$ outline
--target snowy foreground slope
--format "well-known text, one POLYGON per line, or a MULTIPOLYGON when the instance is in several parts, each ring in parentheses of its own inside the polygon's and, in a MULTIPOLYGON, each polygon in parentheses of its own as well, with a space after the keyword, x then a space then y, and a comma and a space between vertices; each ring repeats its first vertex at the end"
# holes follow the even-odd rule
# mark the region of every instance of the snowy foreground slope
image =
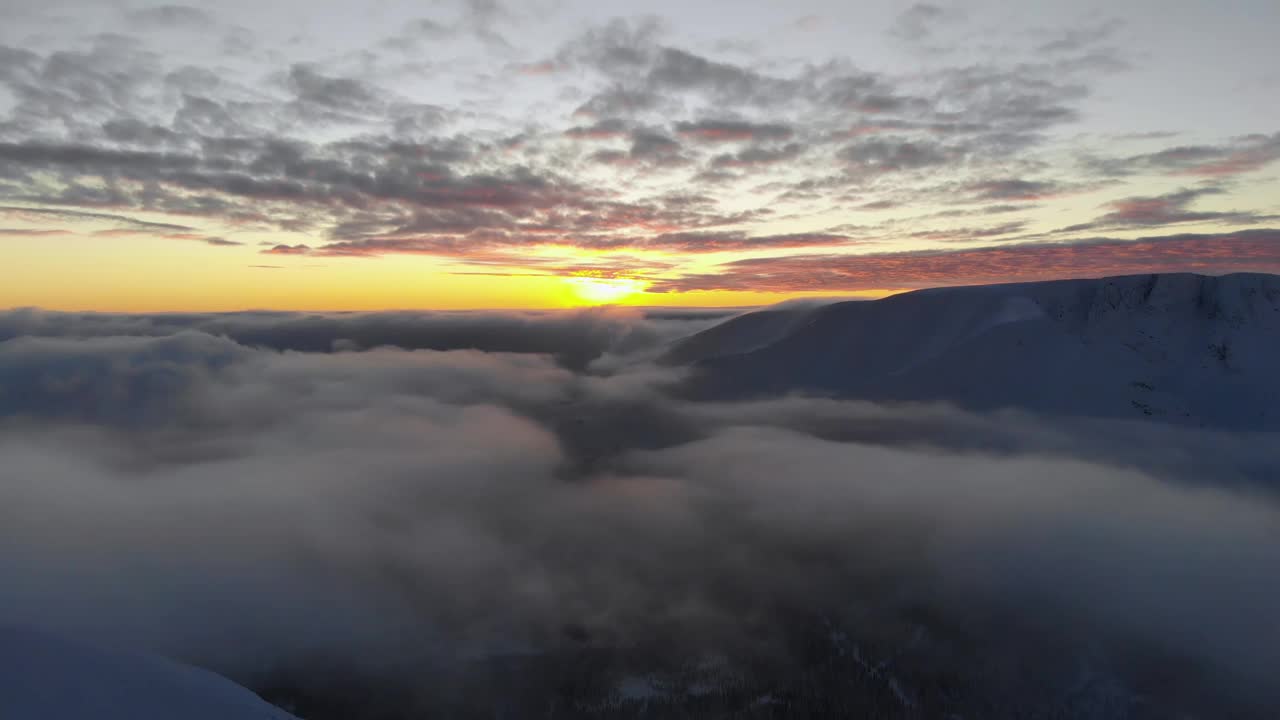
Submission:
POLYGON ((216 674, 153 656, 96 647, 29 630, 0 627, 0 718, 7 720, 295 720, 292 715, 266 703, 252 692, 216 674))
POLYGON ((1275 429, 1280 423, 1280 275, 1242 274, 1212 277, 1189 274, 1158 274, 1097 279, 932 289, 903 294, 872 302, 858 301, 741 316, 682 341, 667 356, 669 362, 692 363, 697 370, 690 390, 701 398, 729 398, 798 391, 883 401, 943 401, 978 410, 1011 407, 1046 413, 1119 418, 1147 418, 1182 424, 1237 429, 1275 429))

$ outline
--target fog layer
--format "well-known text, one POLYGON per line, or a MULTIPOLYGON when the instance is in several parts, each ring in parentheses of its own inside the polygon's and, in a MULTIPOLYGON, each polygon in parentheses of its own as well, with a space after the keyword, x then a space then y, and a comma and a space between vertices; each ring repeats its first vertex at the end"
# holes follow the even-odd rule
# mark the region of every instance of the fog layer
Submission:
MULTIPOLYGON (((1150 655, 1185 664, 1196 681, 1266 704, 1276 701, 1270 675, 1280 658, 1280 507, 1272 480, 1280 470, 1280 438, 998 413, 975 415, 940 406, 889 406, 798 397, 734 404, 684 402, 670 393, 683 371, 648 363, 682 327, 706 326, 705 316, 592 313, 536 319, 477 314, 447 319, 458 345, 384 336, 355 319, 323 318, 325 343, 297 340, 298 315, 214 316, 183 322, 124 316, 67 316, 21 311, 0 320, 0 496, 0 621, 139 644, 239 676, 317 660, 384 674, 500 653, 536 653, 570 642, 606 646, 661 646, 695 654, 783 644, 781 618, 798 611, 889 637, 917 616, 938 627, 962 627, 1015 653, 1047 643, 1087 649, 1111 665, 1150 655), (529 341, 500 347, 472 341, 525 322, 529 341), (551 348, 564 337, 582 344, 567 355, 551 348)), ((403 327, 436 328, 440 318, 404 316, 403 327)))

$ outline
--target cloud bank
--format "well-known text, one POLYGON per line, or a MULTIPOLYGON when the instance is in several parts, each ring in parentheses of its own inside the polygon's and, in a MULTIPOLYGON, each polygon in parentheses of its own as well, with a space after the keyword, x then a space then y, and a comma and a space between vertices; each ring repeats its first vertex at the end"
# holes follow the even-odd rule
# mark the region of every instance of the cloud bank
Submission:
MULTIPOLYGON (((1130 688, 1126 708, 1275 707, 1270 674, 1280 646, 1280 506, 1273 481, 1280 459, 1275 439, 1142 425, 964 413, 946 408, 785 398, 733 405, 685 402, 668 393, 680 371, 646 363, 670 336, 653 328, 684 317, 510 316, 78 316, 23 312, 4 315, 0 349, 0 575, 0 620, 146 645, 247 679, 324 667, 385 677, 430 676, 479 658, 589 647, 633 648, 672 657, 791 658, 795 617, 837 624, 863 647, 910 656, 926 633, 925 667, 942 666, 999 695, 1035 685, 1050 704, 1069 695, 1076 660, 1130 688), (615 340, 567 364, 537 345, 478 348, 468 339, 521 326, 588 344, 606 326, 615 340), (1011 657, 1018 672, 993 669, 1011 657)), ((903 693, 925 703, 924 685, 904 681, 903 693)))

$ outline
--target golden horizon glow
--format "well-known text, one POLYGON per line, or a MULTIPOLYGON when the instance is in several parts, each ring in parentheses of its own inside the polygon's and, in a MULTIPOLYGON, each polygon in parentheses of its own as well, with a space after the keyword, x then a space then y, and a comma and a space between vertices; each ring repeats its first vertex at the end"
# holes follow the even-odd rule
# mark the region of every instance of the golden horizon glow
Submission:
POLYGON ((639 280, 628 278, 602 278, 586 276, 574 276, 563 280, 572 287, 572 292, 586 304, 595 305, 616 303, 631 295, 643 291, 648 284, 639 280))
MULTIPOLYGON (((124 238, 110 223, 88 220, 52 235, 12 233, 4 239, 7 281, 0 284, 0 308, 35 307, 58 311, 145 312, 226 312, 250 310, 308 311, 453 310, 550 310, 615 305, 634 307, 760 307, 795 298, 877 298, 926 285, 879 287, 854 291, 762 289, 694 289, 660 292, 658 278, 719 274, 727 263, 753 258, 783 256, 797 251, 680 253, 649 250, 576 251, 560 246, 533 246, 512 265, 482 265, 455 257, 403 254, 374 257, 330 257, 314 253, 295 256, 264 254, 261 249, 274 245, 316 242, 308 236, 222 231, 241 247, 214 247, 180 235, 130 233, 124 238), (647 279, 611 275, 618 261, 638 266, 647 279)), ((10 224, 25 231, 49 230, 49 224, 20 219, 10 224)), ((1087 220, 1087 211, 1076 207, 1069 219, 1087 220)), ((180 220, 155 214, 148 221, 180 220)), ((780 224, 770 231, 800 230, 780 224)))
MULTIPOLYGON (((493 273, 474 273, 474 266, 426 256, 401 256, 374 258, 279 257, 260 254, 258 242, 273 242, 275 236, 236 236, 246 242, 243 248, 220 248, 186 240, 138 233, 126 240, 95 234, 110 226, 83 222, 78 229, 51 239, 39 236, 5 238, 6 278, 0 285, 0 309, 31 307, 68 312, 228 312, 251 310, 305 311, 454 310, 550 310, 612 305, 635 307, 747 307, 767 305, 793 298, 833 296, 828 292, 767 292, 748 290, 695 290, 684 292, 650 292, 648 281, 635 278, 533 273, 517 268, 493 268, 493 273)), ((691 271, 714 271, 714 258, 685 259, 691 271)), ((835 293, 843 297, 883 297, 896 289, 835 293)), ((587 252, 574 257, 560 251, 562 260, 590 262, 587 252)), ((13 223, 37 229, 38 223, 13 223)), ((655 261, 670 257, 653 253, 655 261)))

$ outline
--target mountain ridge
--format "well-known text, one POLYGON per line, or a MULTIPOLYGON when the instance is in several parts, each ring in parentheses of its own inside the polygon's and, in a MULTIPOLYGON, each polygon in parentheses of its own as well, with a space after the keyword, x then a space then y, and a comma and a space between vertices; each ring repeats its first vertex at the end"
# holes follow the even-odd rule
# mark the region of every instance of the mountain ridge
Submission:
POLYGON ((0 716, 8 720, 199 720, 299 720, 294 716, 266 702, 253 692, 213 672, 145 653, 102 646, 23 627, 0 626, 0 716))
POLYGON ((750 312, 683 340, 664 359, 694 369, 684 391, 702 399, 736 399, 794 392, 890 402, 945 402, 976 410, 1018 408, 1040 413, 1147 419, 1232 429, 1275 429, 1280 421, 1280 382, 1272 368, 1280 366, 1280 276, 1252 272, 1217 276, 1173 273, 922 289, 873 301, 847 301, 811 308, 766 310, 767 322, 750 312))

